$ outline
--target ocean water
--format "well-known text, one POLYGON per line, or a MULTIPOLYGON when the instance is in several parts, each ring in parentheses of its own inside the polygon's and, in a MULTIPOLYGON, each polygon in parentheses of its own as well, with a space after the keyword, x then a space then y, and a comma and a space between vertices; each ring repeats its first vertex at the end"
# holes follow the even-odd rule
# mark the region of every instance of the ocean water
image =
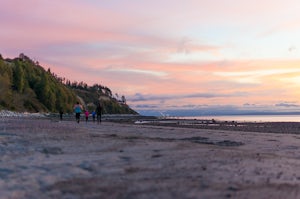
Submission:
POLYGON ((190 119, 209 120, 213 119, 215 120, 228 121, 247 122, 300 122, 300 115, 226 115, 222 116, 201 116, 181 117, 175 117, 173 118, 184 119, 190 119))

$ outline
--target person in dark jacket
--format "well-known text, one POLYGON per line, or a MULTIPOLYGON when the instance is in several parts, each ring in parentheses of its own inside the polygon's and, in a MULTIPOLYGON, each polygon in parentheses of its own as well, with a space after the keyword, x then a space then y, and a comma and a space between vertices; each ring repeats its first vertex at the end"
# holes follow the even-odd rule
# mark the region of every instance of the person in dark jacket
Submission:
POLYGON ((101 122, 102 111, 102 107, 100 103, 97 105, 96 111, 97 117, 97 123, 100 124, 101 122))

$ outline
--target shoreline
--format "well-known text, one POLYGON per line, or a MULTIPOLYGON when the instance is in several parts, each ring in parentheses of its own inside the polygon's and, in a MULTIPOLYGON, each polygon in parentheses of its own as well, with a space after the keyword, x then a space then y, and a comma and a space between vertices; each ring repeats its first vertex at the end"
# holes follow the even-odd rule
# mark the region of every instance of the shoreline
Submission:
MULTIPOLYGON (((274 133, 289 134, 300 134, 300 122, 294 122, 284 121, 280 122, 276 121, 265 122, 243 121, 231 121, 212 119, 205 119, 167 118, 163 118, 152 116, 147 116, 128 114, 104 114, 102 116, 102 120, 108 122, 141 125, 166 126, 172 127, 187 128, 201 129, 222 130, 236 131, 251 132, 274 133)), ((12 118, 43 119, 48 120, 59 121, 59 114, 51 113, 53 114, 43 113, 20 113, 6 110, 2 110, 0 113, 0 118, 12 118)), ((73 121, 75 116, 72 114, 64 114, 63 121, 73 121)), ((82 115, 80 120, 84 121, 84 116, 82 115)), ((89 122, 92 122, 92 117, 90 115, 89 122)))
POLYGON ((169 126, 183 128, 205 129, 216 130, 242 131, 243 132, 255 132, 270 133, 293 134, 300 134, 300 122, 234 122, 236 121, 229 122, 225 121, 203 120, 185 120, 179 119, 181 120, 161 120, 149 122, 138 122, 135 124, 144 125, 165 126, 169 126))
MULTIPOLYGON (((101 116, 103 121, 128 124, 143 125, 166 126, 172 127, 187 128, 201 129, 222 130, 252 132, 274 133, 289 134, 300 134, 300 122, 290 122, 286 121, 280 122, 258 122, 250 121, 252 122, 240 121, 231 121, 211 119, 193 119, 179 118, 181 119, 173 118, 161 118, 153 116, 147 116, 128 114, 105 114, 101 116)), ((43 119, 47 119, 55 121, 59 121, 59 114, 51 113, 53 114, 41 113, 20 113, 6 110, 2 110, 0 113, 0 118, 14 118, 43 119)), ((73 121, 75 116, 72 114, 64 114, 63 121, 73 121)), ((91 115, 89 118, 89 122, 93 121, 91 115)), ((84 119, 83 114, 81 118, 82 122, 84 119)))

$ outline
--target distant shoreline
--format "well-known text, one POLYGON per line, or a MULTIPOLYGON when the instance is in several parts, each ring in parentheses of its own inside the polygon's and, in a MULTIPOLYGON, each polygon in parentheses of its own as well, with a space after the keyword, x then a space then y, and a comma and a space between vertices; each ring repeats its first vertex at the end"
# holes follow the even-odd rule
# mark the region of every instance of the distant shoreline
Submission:
MULTIPOLYGON (((225 121, 229 122, 233 121, 238 122, 293 122, 300 122, 300 114, 286 113, 287 114, 281 113, 274 113, 270 114, 266 113, 267 114, 234 114, 206 115, 192 116, 194 115, 188 116, 153 116, 149 115, 131 114, 103 114, 103 119, 110 120, 163 120, 167 119, 169 120, 173 119, 178 120, 208 120, 225 121)), ((39 117, 44 118, 42 117, 53 118, 59 118, 59 113, 47 113, 39 112, 35 113, 25 112, 18 112, 6 110, 0 110, 0 117, 31 117, 35 118, 39 117)), ((66 119, 73 119, 74 113, 66 113, 62 115, 66 119)), ((91 118, 91 113, 90 116, 91 118)))

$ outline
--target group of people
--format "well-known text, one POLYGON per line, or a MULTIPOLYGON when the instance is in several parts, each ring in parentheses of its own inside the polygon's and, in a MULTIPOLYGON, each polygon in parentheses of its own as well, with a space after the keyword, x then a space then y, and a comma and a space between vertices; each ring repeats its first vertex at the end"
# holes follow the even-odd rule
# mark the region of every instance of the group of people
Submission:
MULTIPOLYGON (((102 111, 102 107, 100 103, 99 102, 96 108, 92 113, 93 121, 95 122, 96 117, 97 119, 97 123, 99 124, 101 123, 102 111)), ((81 104, 80 105, 78 101, 74 106, 75 116, 76 118, 76 122, 79 123, 80 121, 80 115, 83 111, 84 110, 81 104)), ((86 110, 84 112, 86 121, 87 123, 90 114, 88 110, 86 110)))

